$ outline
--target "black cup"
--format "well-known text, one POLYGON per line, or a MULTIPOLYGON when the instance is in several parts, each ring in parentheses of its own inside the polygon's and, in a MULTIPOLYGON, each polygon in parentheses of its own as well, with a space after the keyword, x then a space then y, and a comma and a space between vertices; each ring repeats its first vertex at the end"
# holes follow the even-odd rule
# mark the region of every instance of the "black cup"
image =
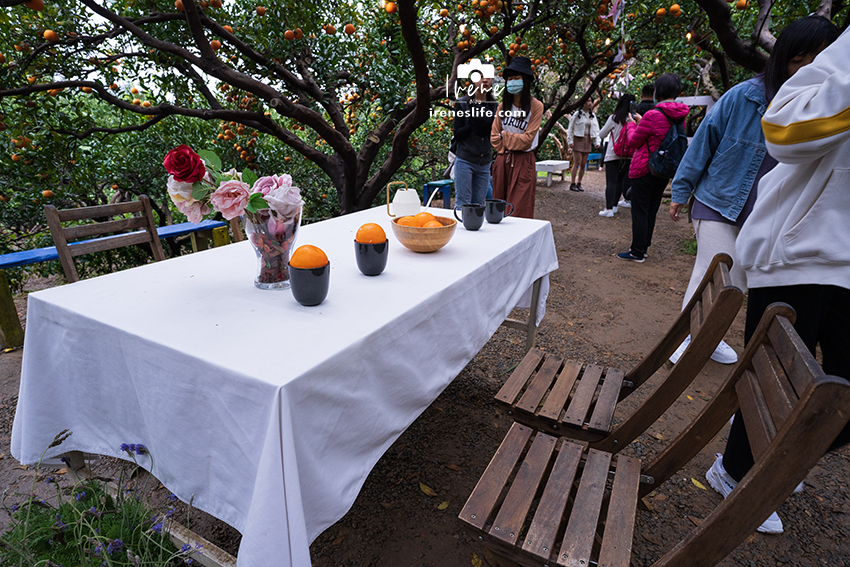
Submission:
POLYGON ((463 204, 454 208, 454 215, 457 220, 462 222, 464 226, 467 230, 474 231, 478 230, 482 226, 484 219, 484 213, 485 209, 484 205, 478 204, 463 204), (458 209, 462 209, 462 217, 458 217, 458 209))
POLYGON ((380 243, 369 244, 357 242, 355 239, 355 252, 357 265, 359 269, 364 275, 371 276, 376 276, 382 273, 386 266, 388 258, 388 240, 380 243))
POLYGON ((485 201, 485 217, 488 223, 497 224, 505 217, 507 217, 511 215, 514 209, 512 204, 500 199, 489 199, 485 201), (505 212, 507 206, 510 206, 510 212, 505 212))
POLYGON ((294 298, 301 304, 305 306, 314 306, 319 304, 326 298, 329 289, 330 267, 329 262, 327 265, 317 268, 295 268, 290 265, 289 269, 291 289, 294 298))

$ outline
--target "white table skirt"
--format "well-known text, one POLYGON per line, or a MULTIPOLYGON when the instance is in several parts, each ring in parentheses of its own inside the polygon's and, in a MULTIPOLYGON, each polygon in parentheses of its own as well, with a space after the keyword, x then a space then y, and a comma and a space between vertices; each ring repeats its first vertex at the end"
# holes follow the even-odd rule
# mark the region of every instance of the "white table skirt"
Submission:
POLYGON ((174 494, 235 527, 244 535, 237 559, 240 566, 310 565, 309 543, 346 513, 379 457, 482 348, 534 280, 558 268, 550 223, 513 217, 471 233, 459 225, 450 244, 434 254, 416 254, 402 247, 393 236, 385 209, 377 208, 302 227, 296 245, 315 244, 327 252, 331 263, 330 293, 322 305, 302 308, 287 291, 260 291, 253 286, 257 260, 247 241, 30 294, 20 394, 12 435, 12 454, 23 463, 34 464, 59 430, 69 428, 74 434, 47 457, 75 450, 124 458, 120 443, 144 443, 154 460, 140 459, 174 494), (363 222, 380 222, 391 240, 388 267, 379 277, 362 276, 355 266, 353 234, 363 222))

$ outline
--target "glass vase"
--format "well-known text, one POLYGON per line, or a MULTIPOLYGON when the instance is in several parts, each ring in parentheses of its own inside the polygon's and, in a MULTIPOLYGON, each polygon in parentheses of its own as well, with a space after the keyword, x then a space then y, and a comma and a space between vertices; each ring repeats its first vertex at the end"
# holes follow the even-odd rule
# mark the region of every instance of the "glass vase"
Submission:
POLYGON ((254 282, 256 287, 265 290, 281 290, 290 288, 290 277, 288 267, 289 258, 301 223, 302 210, 300 207, 294 216, 283 217, 271 209, 261 209, 254 213, 246 212, 242 218, 247 236, 258 257, 258 272, 254 282))

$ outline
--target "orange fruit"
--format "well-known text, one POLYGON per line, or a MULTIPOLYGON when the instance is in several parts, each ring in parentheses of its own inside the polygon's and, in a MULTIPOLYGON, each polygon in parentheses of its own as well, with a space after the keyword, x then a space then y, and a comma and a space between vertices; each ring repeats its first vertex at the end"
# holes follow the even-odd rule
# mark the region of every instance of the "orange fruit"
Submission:
POLYGON ((421 212, 414 216, 417 221, 419 227, 424 226, 425 223, 432 221, 436 221, 436 217, 430 213, 425 212, 421 212))
POLYGON ((220 49, 222 45, 220 41, 216 40, 212 40, 210 43, 211 48, 216 51, 220 49))
POLYGON ((295 33, 291 30, 286 30, 284 33, 284 39, 291 41, 295 39, 295 33))
POLYGON ((265 8, 261 6, 257 6, 256 11, 257 15, 263 17, 261 16, 265 16, 266 12, 266 10, 265 8))
POLYGON ((334 35, 336 32, 336 28, 332 25, 328 24, 325 28, 326 33, 329 35, 334 35))
POLYGON ((44 190, 42 193, 43 197, 46 198, 50 198, 54 197, 54 193, 50 190, 44 190))
POLYGON ((667 11, 665 8, 659 8, 656 12, 656 17, 661 18, 662 18, 666 15, 667 11))
POLYGON ((303 30, 302 32, 301 28, 296 28, 294 31, 296 41, 302 39, 303 35, 303 30))
POLYGON ((398 225, 405 226, 414 227, 418 227, 419 225, 416 219, 412 216, 405 216, 400 218, 396 221, 398 225))
POLYGON ((55 31, 48 29, 43 32, 43 37, 48 41, 55 42, 60 40, 58 39, 60 39, 58 35, 55 31))
POLYGON ((366 223, 359 228, 356 234, 355 240, 359 243, 372 244, 384 243, 387 240, 386 235, 382 227, 375 223, 366 223))
POLYGON ((43 0, 30 0, 24 3, 24 5, 29 8, 38 11, 42 11, 44 7, 43 0))
POLYGON ((177 11, 183 12, 184 10, 184 6, 182 0, 175 0, 175 2, 174 4, 177 11))
POLYGON ((443 226, 439 221, 435 220, 431 221, 428 221, 421 226, 424 228, 440 228, 443 226))
POLYGON ((350 23, 345 26, 344 30, 346 34, 351 35, 355 33, 356 29, 354 25, 350 23))
POLYGON ((225 31, 232 34, 233 32, 233 30, 231 26, 229 25, 226 25, 222 26, 225 31))
POLYGON ((746 0, 738 0, 736 4, 736 8, 740 10, 745 10, 748 6, 748 1, 746 0))
POLYGON ((329 261, 325 253, 318 247, 310 245, 302 245, 292 255, 289 263, 291 267, 305 269, 310 269, 322 267, 327 265, 329 261))
POLYGON ((397 11, 397 7, 395 3, 393 2, 387 2, 385 8, 386 12, 389 14, 393 14, 397 11))

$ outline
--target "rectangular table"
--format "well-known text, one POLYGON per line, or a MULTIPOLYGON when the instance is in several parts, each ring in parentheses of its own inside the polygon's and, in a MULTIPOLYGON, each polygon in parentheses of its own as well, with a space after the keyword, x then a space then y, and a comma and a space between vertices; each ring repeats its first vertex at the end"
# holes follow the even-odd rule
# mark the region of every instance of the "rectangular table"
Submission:
POLYGON ((19 400, 12 433, 12 454, 23 463, 34 464, 59 430, 69 428, 74 434, 46 457, 73 450, 122 457, 120 443, 144 443, 153 455, 152 472, 176 495, 235 527, 244 535, 238 555, 239 566, 310 565, 309 543, 346 513, 378 458, 474 357, 534 281, 559 267, 549 222, 511 217, 471 233, 459 225, 449 245, 433 254, 414 254, 394 239, 384 207, 380 207, 302 227, 296 244, 314 244, 325 250, 331 261, 330 293, 324 303, 310 308, 299 306, 288 291, 262 291, 253 286, 256 258, 247 241, 30 294, 19 400), (390 258, 385 272, 376 278, 361 275, 355 265, 353 240, 357 228, 365 222, 379 222, 390 237, 390 258))

